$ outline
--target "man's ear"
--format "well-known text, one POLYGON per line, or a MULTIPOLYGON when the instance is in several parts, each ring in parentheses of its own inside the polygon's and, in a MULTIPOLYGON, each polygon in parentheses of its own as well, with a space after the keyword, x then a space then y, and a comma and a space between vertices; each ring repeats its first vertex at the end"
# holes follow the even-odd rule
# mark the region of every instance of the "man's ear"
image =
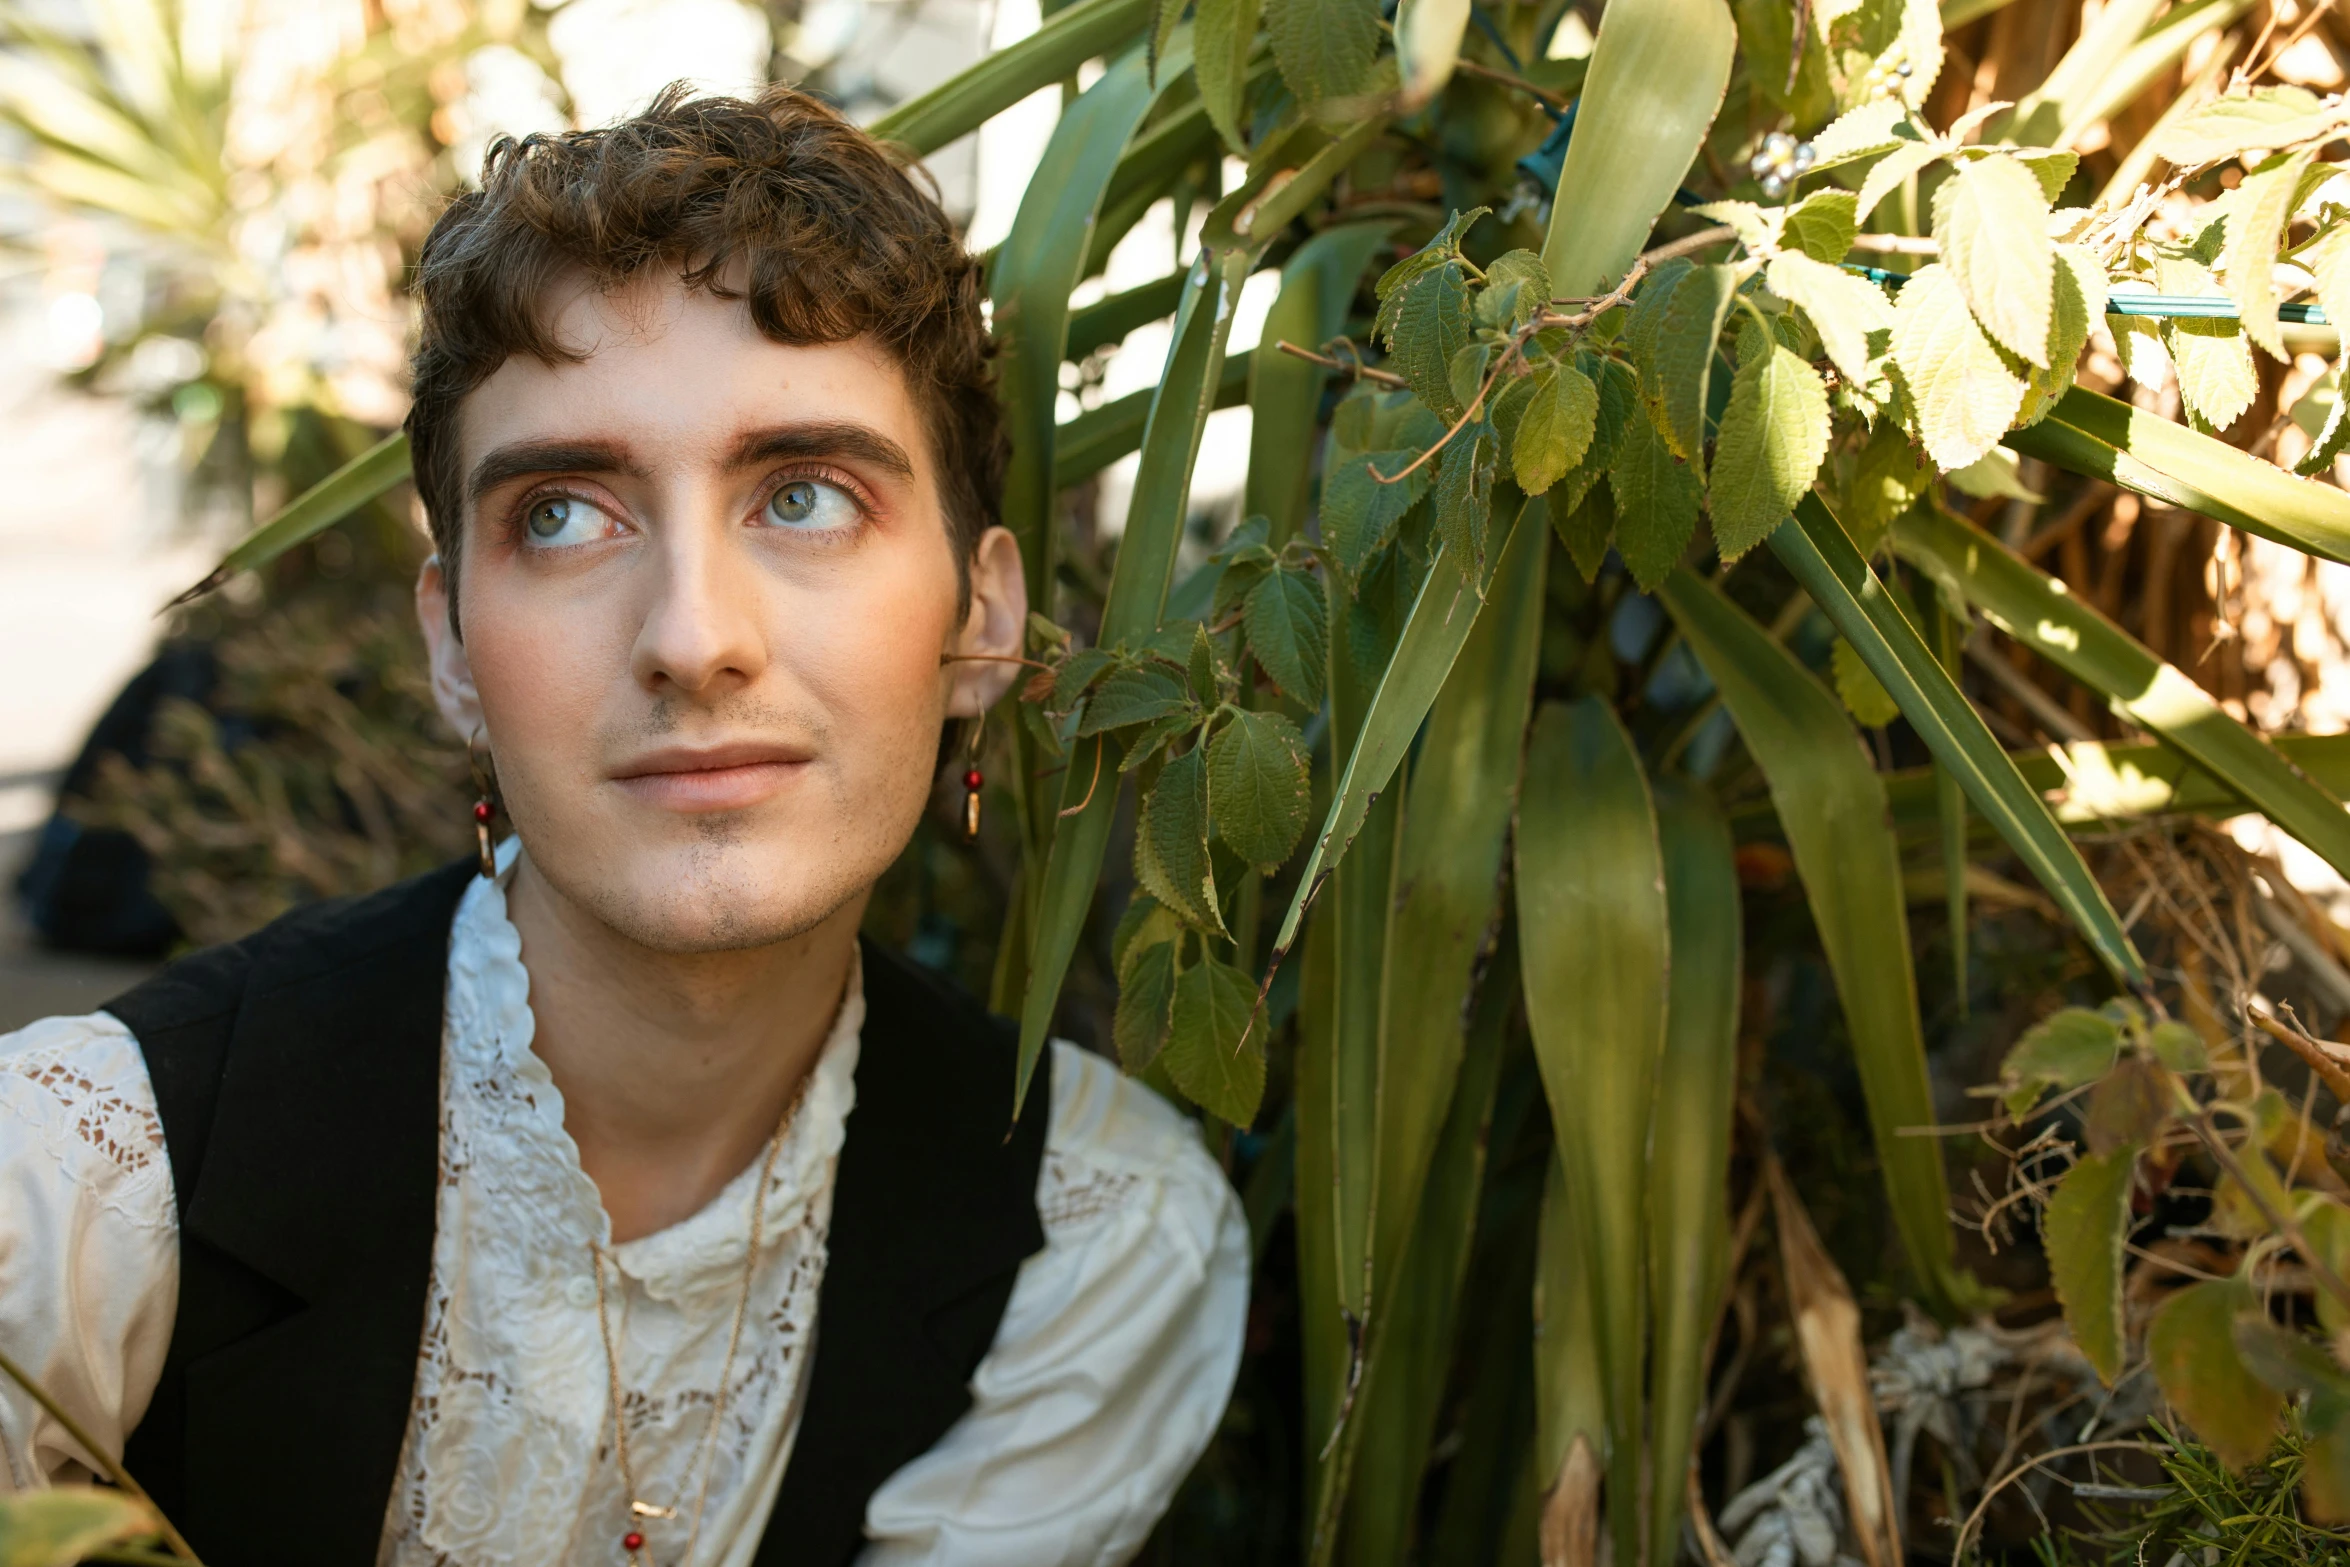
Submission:
POLYGON ((980 715, 1002 697, 1022 671, 1019 663, 999 661, 1019 657, 1028 610, 1024 572, 1017 538, 1000 525, 987 530, 978 541, 969 562, 970 606, 951 653, 986 656, 950 665, 952 678, 947 709, 949 717, 968 718, 980 715))
POLYGON ((452 625, 446 579, 437 553, 424 561, 416 586, 416 608, 427 649, 435 700, 438 710, 460 739, 470 742, 482 731, 482 712, 466 652, 452 625))

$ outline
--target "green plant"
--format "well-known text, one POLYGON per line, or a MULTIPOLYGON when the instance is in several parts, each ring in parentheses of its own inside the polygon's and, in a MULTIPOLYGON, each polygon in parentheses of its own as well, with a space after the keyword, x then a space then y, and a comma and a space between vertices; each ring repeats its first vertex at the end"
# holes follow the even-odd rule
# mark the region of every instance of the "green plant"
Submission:
MULTIPOLYGON (((2179 1084, 2196 1060, 2082 840, 2148 810, 2259 808, 2350 873, 2337 786, 2227 713, 2157 646, 1956 508, 1972 497, 2032 505, 2013 454, 2330 559, 2350 559, 2350 498, 2219 439, 2264 394, 2253 349, 2284 356, 2279 257, 2302 264, 2332 315, 2350 235, 2316 155, 2345 129, 2341 107, 2258 79, 2276 56, 2264 34, 2226 94, 2204 73, 2098 183, 2072 148, 2087 124, 2118 120, 2246 7, 2110 4, 2016 105, 1938 99, 1944 36, 1997 6, 1608 0, 1587 62, 1542 60, 1562 8, 1406 0, 1390 27, 1371 0, 1079 0, 1027 40, 875 126, 923 153, 1099 54, 1109 67, 1070 103, 991 275, 1015 454, 1005 513, 1028 553, 1037 671, 1007 729, 1022 866, 995 966, 997 1005, 1021 1017, 1024 1084, 1077 972, 1115 987, 1106 1033, 1127 1065, 1199 1106, 1249 1181, 1261 1241, 1291 1208, 1304 1391, 1302 1548, 1310 1561, 1394 1562, 1469 1548, 1586 1561, 1601 1504, 1621 1563, 1678 1554, 1691 1460, 1719 1415, 1697 1391, 1752 1228, 1725 1220, 1724 1171, 1769 1169, 1789 1126, 1736 1129, 1740 979, 1800 946, 1831 985, 1902 1262, 1883 1283, 1949 1317, 1991 1302, 1954 1248, 1909 909, 1915 877, 1934 881, 1962 998, 1984 858, 2021 866, 2119 1001, 2056 1027, 2110 1034, 2102 1059, 2149 1109, 2064 1178, 2048 1217, 2059 1288, 2083 1352, 2110 1374, 2126 1337, 2104 1310, 2136 1157, 2190 1134, 2216 1160, 2241 1148, 2179 1084), (2125 755, 2076 747, 2062 800, 2045 756, 2004 746, 1960 672, 1976 614, 2158 742, 2126 758, 2163 787, 2097 795, 2081 780, 2125 755), (1071 295, 1154 199, 1212 185, 1228 152, 1247 159, 1180 275, 1080 311, 1071 295), (1239 387, 1256 415, 1244 526, 1180 571, 1205 416, 1239 387), (1166 370, 1144 404, 1057 421, 1064 363, 1150 316, 1172 314, 1166 370), (1092 550, 1062 511, 1062 488, 1130 449, 1140 469, 1115 551, 1092 550), (1741 927, 1739 842, 1783 848, 1809 914, 1801 933, 1741 927), (2186 425, 2075 382, 2101 329, 2144 383, 2176 381, 2186 425), (1278 300, 1243 377, 1228 344, 1242 286, 1278 267, 1278 300), (1565 138, 1551 201, 1519 160, 1565 138)), ((1776 1175, 1787 1299, 1812 1393, 1829 1409, 1866 1553, 1885 1560, 1908 1526, 1857 1385, 1861 1307, 1776 1175)), ((250 567, 400 478, 395 440, 240 546, 222 570, 250 567)), ((2262 1351, 2326 1401, 2340 1376, 2281 1325, 2262 1351)), ((2302 466, 2322 469, 2343 444, 2337 402, 2302 466)))

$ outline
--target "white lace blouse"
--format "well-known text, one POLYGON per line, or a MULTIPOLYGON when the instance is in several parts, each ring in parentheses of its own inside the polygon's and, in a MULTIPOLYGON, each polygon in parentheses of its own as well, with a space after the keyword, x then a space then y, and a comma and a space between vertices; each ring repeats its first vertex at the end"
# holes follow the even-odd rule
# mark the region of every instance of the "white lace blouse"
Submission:
MULTIPOLYGON (((651 1559, 671 1565, 684 1550, 743 1270, 758 1168, 746 1169, 693 1218, 619 1246, 564 1126, 560 1095, 532 1046, 529 979, 499 883, 474 882, 452 930, 445 1031, 438 1228, 411 1414, 378 1567, 623 1564, 628 1501, 615 1463, 609 1371, 599 1331, 591 1242, 607 1244, 606 1296, 639 1495, 678 1507, 678 1521, 645 1523, 651 1559)), ((1236 1371, 1247 1307, 1247 1231, 1231 1189, 1182 1116, 1098 1057, 1057 1044, 1038 1202, 1047 1244, 1022 1266, 992 1347, 972 1379, 973 1406, 934 1448, 883 1483, 867 1506, 865 1567, 1119 1564, 1137 1549, 1217 1426, 1236 1371)), ((0 1344, 116 1454, 156 1388, 176 1309, 177 1245, 173 1187, 143 1056, 124 1024, 105 1013, 46 1020, 0 1040, 0 1344)), ((813 1340, 838 1153, 850 1133, 864 996, 856 975, 773 1166, 753 1296, 713 1451, 696 1564, 748 1567, 791 1452, 813 1340)), ((0 1493, 88 1475, 89 1458, 37 1405, 0 1379, 0 1493)))

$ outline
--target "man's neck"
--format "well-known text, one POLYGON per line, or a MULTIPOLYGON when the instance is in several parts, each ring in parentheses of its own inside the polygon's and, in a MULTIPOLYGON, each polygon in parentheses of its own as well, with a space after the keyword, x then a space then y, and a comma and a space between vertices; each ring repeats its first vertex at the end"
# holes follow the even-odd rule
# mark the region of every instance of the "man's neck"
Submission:
POLYGON ((520 934, 535 1023, 533 1049, 546 1063, 565 1104, 564 1121, 621 1243, 667 1227, 703 1209, 738 1172, 758 1160, 824 1046, 844 993, 865 901, 861 896, 804 934, 748 950, 687 954, 660 953, 629 940, 553 889, 523 857, 508 888, 509 913, 520 934))

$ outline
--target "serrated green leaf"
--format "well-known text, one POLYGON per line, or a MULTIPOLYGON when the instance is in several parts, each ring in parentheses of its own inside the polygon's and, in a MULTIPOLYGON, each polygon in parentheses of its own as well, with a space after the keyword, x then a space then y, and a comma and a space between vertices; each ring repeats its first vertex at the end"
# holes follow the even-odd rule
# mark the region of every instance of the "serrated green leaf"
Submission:
POLYGON ((1495 351, 1494 344, 1486 341, 1470 341, 1454 353, 1448 366, 1448 384, 1455 407, 1466 408, 1477 399, 1484 386, 1488 369, 1495 351))
POLYGON ((1240 156, 1247 152, 1241 116, 1246 95, 1249 60, 1260 20, 1260 0, 1198 0, 1194 18, 1194 69, 1202 104, 1228 149, 1240 156))
POLYGON ((1210 742, 1208 764, 1216 834, 1228 847, 1252 864, 1270 869, 1286 859, 1304 832, 1312 806, 1308 757, 1296 725, 1279 713, 1235 710, 1210 742))
POLYGON ((1206 960, 1181 973, 1175 983, 1170 1034, 1160 1059, 1173 1083, 1204 1109, 1243 1130, 1253 1122, 1263 1096, 1266 1060, 1253 1023, 1257 989, 1245 973, 1221 962, 1206 960))
POLYGON ((2078 167, 2078 155, 2068 149, 2018 149, 2007 155, 2033 175, 2052 210, 2078 167))
POLYGON ((1121 775, 1141 770, 1152 762, 1165 745, 1196 728, 1199 720, 1196 710, 1187 710, 1166 716, 1144 727, 1126 739, 1126 754, 1117 767, 1121 775))
POLYGON ((2207 318, 2176 318, 2163 322, 2163 339, 2183 400, 2193 416, 2214 431, 2225 432, 2246 412, 2258 392, 2258 372, 2251 355, 2250 340, 2234 320, 2207 318))
POLYGON ((2222 260, 2245 334, 2274 358, 2288 360, 2278 322, 2278 292, 2273 268, 2302 180, 2314 154, 2304 151, 2271 156, 2247 174, 2236 190, 2226 222, 2226 245, 2222 260))
POLYGON ((1486 267, 1488 289, 1499 289, 1511 284, 1522 285, 1511 324, 1522 325, 1547 306, 1552 297, 1552 286, 1548 271, 1537 252, 1521 248, 1504 253, 1486 267))
POLYGON ((1679 561, 1693 537, 1704 487, 1690 465, 1677 458, 1647 417, 1629 420, 1608 475, 1614 503, 1616 548, 1643 591, 1651 590, 1679 561))
POLYGON ((2104 270, 2096 255, 2083 246, 2068 244, 2056 247, 2049 365, 2029 372, 2027 396, 2017 418, 2020 424, 2030 425, 2045 417, 2073 384, 2079 356, 2087 344, 2092 324, 2104 312, 2107 297, 2104 270))
POLYGON ((1872 165, 1863 179, 1856 201, 1856 219, 1864 223, 1885 198, 1917 174, 1946 155, 1946 148, 1936 141, 1900 141, 1872 165))
POLYGON ((1614 537, 1615 517, 1612 490, 1603 475, 1572 509, 1561 511, 1555 496, 1551 502, 1555 529, 1580 575, 1588 583, 1596 580, 1614 537))
POLYGON ((1839 263, 1850 249, 1858 230, 1857 193, 1828 187, 1807 196, 1787 213, 1781 235, 1782 246, 1794 249, 1820 263, 1839 263))
POLYGON ((2032 490, 2021 482, 2019 461, 2013 451, 1997 446, 1966 468, 1953 470, 1946 476, 1953 488, 1965 495, 1980 499, 1999 498, 2018 500, 2034 506, 2045 503, 2046 496, 2032 490))
POLYGON ((1204 626, 1195 623, 1190 627, 1192 644, 1187 661, 1189 677, 1194 695, 1203 708, 1211 708, 1225 699, 1227 682, 1223 668, 1204 626))
POLYGON ((1867 728, 1883 727, 1899 716, 1900 709, 1846 639, 1837 637, 1831 648, 1831 669, 1838 696, 1855 720, 1867 728))
POLYGON ((1624 322, 1623 339, 1642 398, 1661 397, 1656 355, 1663 324, 1674 293, 1695 267, 1684 257, 1673 257, 1655 268, 1639 284, 1624 322))
POLYGON ((1209 854, 1210 786, 1206 759, 1201 748, 1196 747, 1167 762, 1142 806, 1135 851, 1135 877, 1144 890, 1199 929, 1220 937, 1229 937, 1221 916, 1209 854))
POLYGON ((2235 1347, 2234 1324, 2239 1313, 2262 1309, 2243 1280, 2232 1278, 2192 1283, 2164 1302, 2152 1319, 2147 1334, 2148 1357, 2162 1393, 2206 1445, 2230 1467, 2240 1469, 2262 1455, 2273 1442, 2284 1397, 2247 1370, 2235 1347))
POLYGON ((1129 1074, 1138 1074, 1149 1068, 1168 1039, 1176 979, 1175 969, 1176 947, 1172 941, 1161 940, 1141 949, 1123 969, 1113 1021, 1113 1038, 1122 1065, 1129 1074))
POLYGON ((1599 410, 1600 393, 1592 381, 1573 365, 1554 362, 1542 365, 1526 377, 1515 428, 1506 432, 1512 469, 1521 490, 1532 495, 1546 492, 1583 459, 1593 442, 1599 410))
POLYGON ((1894 313, 1881 288, 1862 277, 1798 252, 1783 252, 1769 262, 1764 279, 1771 292, 1801 308, 1820 337, 1822 346, 1848 384, 1864 385, 1877 378, 1877 361, 1889 347, 1894 313))
POLYGON ((1481 420, 1464 427, 1445 448, 1439 460, 1432 501, 1437 533, 1455 559, 1472 568, 1472 580, 1482 580, 1498 443, 1491 425, 1481 420))
POLYGON ((2050 205, 2033 173, 2013 158, 1995 155, 1964 162, 1955 176, 1937 188, 1933 200, 1933 226, 1943 265, 1987 335, 2033 365, 2048 366, 2055 269, 2054 248, 2046 231, 2050 205))
POLYGON ((1183 932, 1182 922, 1148 893, 1137 890, 1130 897, 1113 935, 1112 951, 1113 965, 1122 984, 1126 978, 1136 957, 1153 944, 1175 941, 1183 932))
POLYGON ((2112 1386, 2121 1369, 2126 1346, 2122 1288, 2123 1248, 2130 1227, 2131 1197, 2137 1150, 2125 1145, 2109 1153, 2081 1158, 2060 1182, 2043 1219, 2042 1233, 2051 1279, 2077 1346, 2105 1385, 2112 1386))
POLYGON ((2350 444, 2350 400, 2342 396, 2338 369, 2325 375, 2295 406, 2291 414, 2311 439, 2311 449, 2294 465, 2294 473, 2307 477, 2325 474, 2350 444), (2315 419, 2304 421, 2305 411, 2314 412, 2315 419))
MULTIPOLYGON (((2225 431, 2248 409, 2258 390, 2258 373, 2241 323, 2232 319, 2178 317, 2162 322, 2162 340, 2187 410, 2214 430, 2225 431)), ((2157 279, 2162 292, 2200 297, 2222 297, 2208 266, 2191 258, 2166 256, 2157 261, 2157 279)))
POLYGON ((2020 1119, 2049 1091, 2064 1093, 2094 1080, 2111 1069, 2123 1038, 2118 1024, 2100 1012, 2079 1006, 2060 1009, 2030 1028, 2009 1051, 2001 1066, 2001 1082, 2008 1114, 2020 1119))
POLYGON ((1778 246, 1784 215, 1783 209, 1763 207, 1754 202, 1739 200, 1720 200, 1703 204, 1691 209, 1695 214, 1731 227, 1740 243, 1751 255, 1766 255, 1778 246))
POLYGON ((1114 661, 1107 651, 1096 648, 1075 650, 1062 664, 1056 674, 1048 705, 1053 712, 1067 712, 1111 669, 1114 661))
POLYGON ((2326 137, 2350 118, 2350 107, 2322 102, 2316 95, 2298 86, 2273 86, 2222 96, 2184 115, 2160 134, 2155 150, 2160 157, 2186 170, 2234 157, 2247 148, 2285 148, 2326 137))
POLYGON ((1462 236, 1491 208, 1481 206, 1464 211, 1457 208, 1426 245, 1399 260, 1382 273, 1374 287, 1375 296, 1384 304, 1396 297, 1400 291, 1424 274, 1460 257, 1462 236))
POLYGON ((1451 367, 1454 356, 1470 343, 1472 332, 1465 276, 1458 262, 1447 262, 1412 280, 1399 295, 1387 341, 1393 368, 1402 374, 1422 403, 1448 421, 1456 417, 1466 402, 1452 397, 1451 367))
POLYGON ((1180 681, 1156 668, 1119 670, 1107 676, 1091 696, 1077 730, 1080 738, 1137 724, 1154 722, 1190 707, 1190 700, 1180 681))
POLYGON ((2312 273, 2318 297, 2329 322, 2350 323, 2350 222, 2338 221, 2297 257, 2298 261, 2312 273))
POLYGON ((1738 282, 1737 268, 1724 265, 1693 268, 1677 287, 1665 310, 1656 343, 1652 406, 1662 414, 1657 426, 1676 455, 1688 460, 1702 481, 1707 398, 1716 346, 1738 282))
POLYGON ((1920 138, 1910 121, 1909 107, 1897 97, 1873 97, 1846 111, 1812 138, 1815 155, 1813 170, 1817 173, 1889 151, 1906 142, 1916 143, 1920 138))
POLYGON ((2106 323, 2116 343, 2126 373, 2141 386, 2156 390, 2166 385, 2173 375, 2169 354, 2162 341, 2160 320, 2148 317, 2107 314, 2106 323))
POLYGON ((1310 105, 1366 92, 1381 35, 1381 17, 1377 0, 1267 0, 1265 22, 1282 78, 1301 102, 1310 105))
POLYGON ((1422 453, 1416 450, 1399 448, 1346 458, 1326 477, 1320 513, 1324 539, 1349 574, 1359 573, 1370 558, 1392 536, 1399 520, 1426 494, 1433 477, 1430 463, 1412 467, 1422 453), (1384 483, 1374 476, 1374 468, 1379 475, 1405 475, 1394 483, 1384 483))
POLYGON ((1261 576, 1243 604, 1243 624, 1251 652, 1282 693, 1309 710, 1321 705, 1328 657, 1327 608, 1322 584, 1302 571, 1280 567, 1261 576))
POLYGON ((1707 496, 1717 548, 1724 559, 1733 561, 1762 540, 1787 517, 1797 499, 1810 488, 1825 453, 1830 430, 1826 387, 1809 363, 1774 341, 1739 366, 1721 423, 1707 496))
POLYGON ((1862 554, 1873 554, 1889 525, 1932 483, 1933 468, 1921 459, 1906 430, 1891 418, 1881 419, 1857 454, 1845 505, 1836 513, 1862 554))
POLYGON ((2158 1060, 2172 1072, 2183 1074, 2205 1071, 2209 1066, 2208 1050, 2202 1037, 2189 1025, 2173 1020, 2167 1020, 2154 1025, 2148 1035, 2148 1045, 2158 1060))
POLYGON ((1923 267, 1899 293, 1894 310, 1892 353, 1917 412, 1923 444, 1936 465, 1943 470, 1966 467, 2001 440, 2019 411, 2027 388, 1976 321, 1954 279, 1940 264, 1923 267))

